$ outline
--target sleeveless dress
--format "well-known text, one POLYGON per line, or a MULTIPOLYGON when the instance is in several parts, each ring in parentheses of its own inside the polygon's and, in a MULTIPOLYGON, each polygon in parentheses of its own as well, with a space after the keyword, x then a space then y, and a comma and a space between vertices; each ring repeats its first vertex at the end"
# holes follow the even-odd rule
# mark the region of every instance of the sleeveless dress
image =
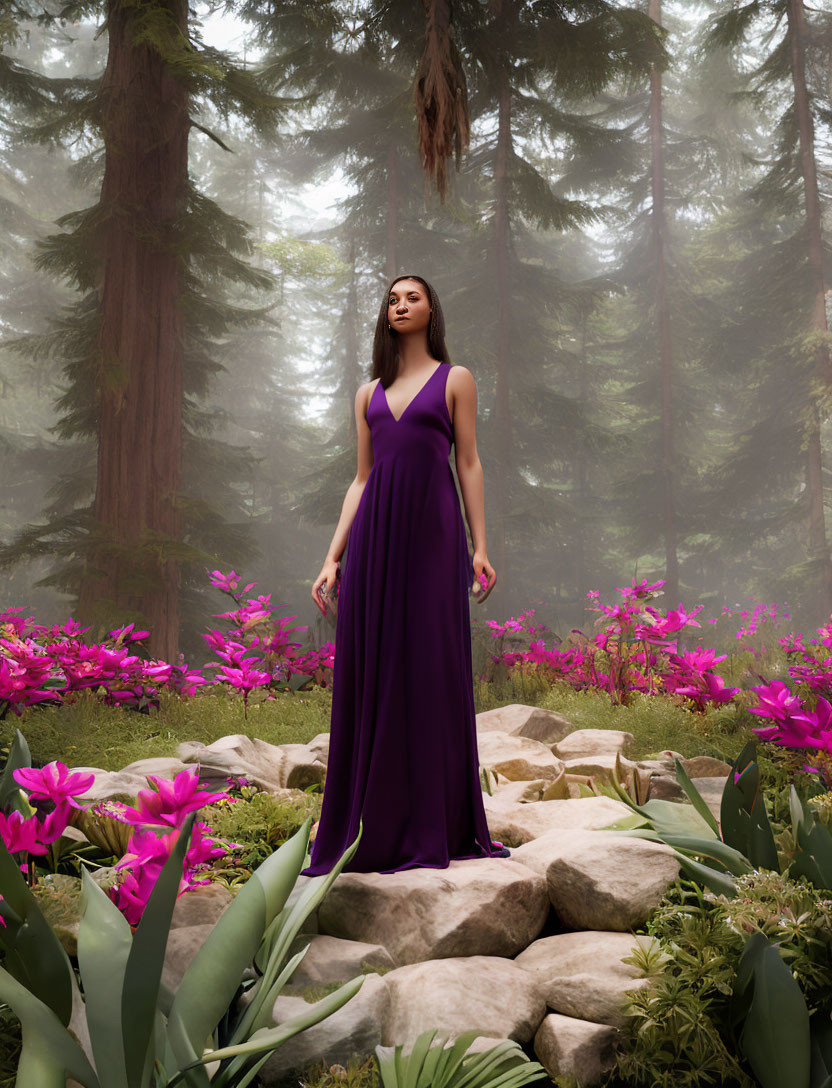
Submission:
POLYGON ((449 364, 440 362, 397 420, 392 413, 379 380, 365 412, 372 439, 374 461, 349 532, 343 560, 337 612, 329 753, 320 820, 304 876, 327 874, 358 834, 359 817, 363 820, 361 841, 344 871, 393 872, 416 867, 446 868, 451 860, 508 855, 508 850, 490 839, 480 785, 473 686, 468 593, 474 574, 449 456, 454 434, 445 395, 449 364))

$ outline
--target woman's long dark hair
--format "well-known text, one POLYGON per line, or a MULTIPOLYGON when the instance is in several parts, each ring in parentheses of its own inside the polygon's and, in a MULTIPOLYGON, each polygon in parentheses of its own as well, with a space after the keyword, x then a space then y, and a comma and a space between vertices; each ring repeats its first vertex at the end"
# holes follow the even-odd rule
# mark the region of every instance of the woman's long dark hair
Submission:
POLYGON ((436 292, 430 283, 421 276, 409 274, 403 274, 394 278, 389 285, 383 299, 376 327, 372 352, 373 363, 371 380, 380 377, 382 386, 386 389, 396 378, 398 371, 398 333, 388 327, 388 303, 392 288, 397 282, 407 279, 416 280, 425 287, 432 311, 427 332, 427 345, 429 353, 437 360, 450 364, 451 360, 445 342, 445 324, 443 312, 436 292))

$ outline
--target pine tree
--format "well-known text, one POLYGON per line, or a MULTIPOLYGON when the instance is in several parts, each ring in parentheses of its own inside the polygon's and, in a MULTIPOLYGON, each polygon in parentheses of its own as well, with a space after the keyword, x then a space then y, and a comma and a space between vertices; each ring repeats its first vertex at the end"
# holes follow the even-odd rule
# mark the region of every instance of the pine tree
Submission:
MULTIPOLYGON (((150 631, 149 648, 152 655, 174 661, 179 648, 180 609, 192 637, 189 653, 203 649, 195 633, 210 613, 198 594, 206 589, 205 568, 220 564, 222 552, 239 564, 254 554, 248 534, 232 525, 236 505, 241 523, 245 515, 232 487, 247 462, 244 452, 221 448, 200 433, 211 429, 207 414, 196 404, 217 365, 211 358, 213 341, 233 324, 262 320, 262 312, 229 304, 221 295, 223 284, 239 283, 260 292, 274 285, 273 276, 252 264, 246 224, 225 212, 196 189, 188 176, 188 141, 194 129, 221 143, 221 139, 198 120, 201 100, 212 101, 221 115, 238 114, 265 136, 285 113, 288 104, 262 90, 255 78, 224 53, 203 45, 183 0, 111 0, 104 6, 77 2, 62 7, 63 20, 103 13, 108 31, 108 63, 101 80, 54 82, 29 72, 34 85, 45 88, 26 119, 30 137, 50 143, 75 134, 89 141, 88 169, 102 173, 98 203, 59 221, 65 232, 49 238, 39 254, 38 265, 71 279, 83 295, 49 337, 52 348, 62 353, 69 382, 58 432, 64 440, 83 435, 98 442, 93 506, 78 505, 79 482, 67 485, 48 526, 30 526, 2 553, 5 565, 47 550, 63 559, 44 583, 78 595, 78 620, 93 627, 92 638, 132 620, 150 631)), ((43 338, 29 337, 18 346, 33 353, 42 349, 43 338)))

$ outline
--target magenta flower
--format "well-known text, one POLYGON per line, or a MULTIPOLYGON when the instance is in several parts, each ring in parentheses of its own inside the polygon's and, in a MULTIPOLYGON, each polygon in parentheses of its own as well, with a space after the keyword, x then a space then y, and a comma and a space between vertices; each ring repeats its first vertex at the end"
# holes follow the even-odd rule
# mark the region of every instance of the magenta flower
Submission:
POLYGON ((138 791, 136 808, 125 807, 121 817, 125 822, 137 825, 152 825, 164 827, 179 827, 186 815, 216 801, 230 799, 227 792, 213 793, 199 789, 198 767, 194 766, 178 773, 172 781, 153 775, 147 775, 148 780, 155 786, 156 790, 142 790, 138 791))
POLYGON ((7 815, 0 813, 0 834, 9 852, 13 854, 19 852, 24 851, 30 854, 44 855, 48 852, 47 847, 40 839, 41 827, 36 816, 25 818, 18 810, 14 810, 7 815))
POLYGON ((94 774, 80 772, 70 773, 69 769, 63 762, 53 761, 40 770, 32 768, 18 768, 13 771, 13 777, 29 794, 32 799, 51 800, 57 807, 66 804, 78 809, 83 807, 75 801, 76 797, 83 795, 94 783, 94 774))

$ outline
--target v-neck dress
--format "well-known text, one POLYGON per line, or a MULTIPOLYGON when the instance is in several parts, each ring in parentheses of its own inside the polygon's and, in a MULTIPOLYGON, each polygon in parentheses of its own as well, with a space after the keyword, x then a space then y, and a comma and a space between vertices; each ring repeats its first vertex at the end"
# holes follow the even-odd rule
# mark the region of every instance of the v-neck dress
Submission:
POLYGON ((320 820, 305 875, 327 874, 358 834, 360 817, 363 821, 361 841, 344 871, 393 872, 416 867, 445 868, 454 859, 506 856, 508 851, 490 840, 480 785, 473 684, 468 590, 474 578, 462 513, 449 458, 454 435, 445 393, 450 364, 440 362, 397 420, 378 381, 365 414, 371 433, 374 461, 349 532, 342 564, 337 614, 329 753, 320 820))

